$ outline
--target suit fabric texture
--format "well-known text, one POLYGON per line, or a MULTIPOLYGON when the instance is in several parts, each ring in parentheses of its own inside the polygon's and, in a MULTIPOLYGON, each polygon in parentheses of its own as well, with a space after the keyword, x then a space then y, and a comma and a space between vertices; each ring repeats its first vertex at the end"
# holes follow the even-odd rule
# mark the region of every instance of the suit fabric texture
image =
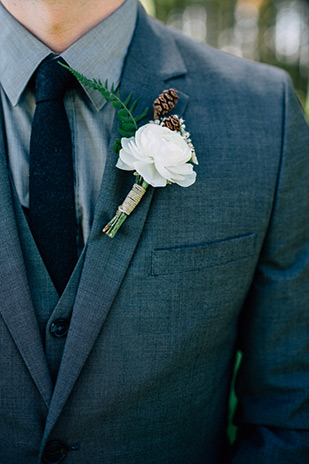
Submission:
POLYGON ((110 239, 101 231, 131 188, 134 179, 131 172, 118 171, 112 146, 118 132, 115 119, 109 154, 90 236, 68 285, 59 301, 33 241, 12 185, 5 161, 5 128, 1 121, 0 218, 0 464, 38 464, 47 441, 60 440, 69 448, 63 462, 70 464, 215 464, 309 464, 309 358, 308 354, 309 248, 308 238, 309 178, 308 129, 288 77, 283 71, 236 58, 197 43, 149 18, 140 7, 137 25, 125 63, 120 88, 122 97, 132 92, 140 98, 138 108, 151 107, 154 100, 166 87, 178 89, 180 97, 174 112, 184 118, 199 159, 196 184, 186 189, 176 185, 154 189, 150 187, 142 201, 114 238, 110 239), (243 359, 236 386, 240 401, 236 419, 239 426, 238 440, 228 454, 225 434, 229 389, 237 348, 243 349, 243 359), (59 317, 70 318, 70 329, 66 338, 57 339, 50 334, 50 324, 59 317))

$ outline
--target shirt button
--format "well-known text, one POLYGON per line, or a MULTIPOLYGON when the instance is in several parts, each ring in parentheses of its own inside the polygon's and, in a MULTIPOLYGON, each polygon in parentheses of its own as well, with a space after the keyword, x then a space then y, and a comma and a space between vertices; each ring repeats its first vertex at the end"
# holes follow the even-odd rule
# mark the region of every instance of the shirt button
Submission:
POLYGON ((66 451, 66 447, 61 441, 55 440, 53 440, 48 442, 46 446, 42 455, 42 459, 43 463, 48 464, 57 464, 61 462, 62 462, 65 457, 66 451))
POLYGON ((67 335, 69 328, 69 321, 65 319, 61 318, 56 320, 51 324, 50 329, 50 331, 53 336, 57 338, 63 337, 67 335))

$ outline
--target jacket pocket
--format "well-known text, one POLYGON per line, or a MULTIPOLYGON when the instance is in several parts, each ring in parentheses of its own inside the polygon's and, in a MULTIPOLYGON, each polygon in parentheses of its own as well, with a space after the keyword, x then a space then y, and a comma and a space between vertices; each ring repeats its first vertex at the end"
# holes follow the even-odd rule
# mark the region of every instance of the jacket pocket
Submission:
POLYGON ((256 235, 254 232, 243 236, 228 238, 224 240, 204 244, 153 250, 152 255, 152 276, 156 276, 197 270, 203 268, 207 268, 226 264, 244 259, 254 254, 255 249, 256 235))

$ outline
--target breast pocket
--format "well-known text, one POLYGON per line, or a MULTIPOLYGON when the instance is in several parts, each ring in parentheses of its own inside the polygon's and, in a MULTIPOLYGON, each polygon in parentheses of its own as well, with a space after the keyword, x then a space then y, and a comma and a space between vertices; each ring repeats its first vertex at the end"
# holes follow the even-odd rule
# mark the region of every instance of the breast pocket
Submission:
POLYGON ((170 248, 153 250, 152 255, 152 276, 156 276, 186 272, 223 265, 242 260, 251 256, 255 253, 256 233, 251 233, 246 235, 236 237, 228 238, 224 240, 216 241, 210 243, 170 248))

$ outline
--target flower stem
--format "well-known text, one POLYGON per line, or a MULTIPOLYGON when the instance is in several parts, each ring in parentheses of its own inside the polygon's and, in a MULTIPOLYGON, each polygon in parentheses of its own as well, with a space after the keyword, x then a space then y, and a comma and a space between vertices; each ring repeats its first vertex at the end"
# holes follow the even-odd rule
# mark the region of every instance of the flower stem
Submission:
POLYGON ((128 216, 130 215, 141 200, 147 189, 149 184, 140 176, 136 173, 136 181, 128 195, 126 197, 123 203, 119 206, 117 211, 115 215, 102 230, 105 234, 112 238, 114 237, 121 226, 128 216))
POLYGON ((128 216, 125 212, 117 211, 115 215, 102 230, 105 234, 111 238, 114 238, 117 232, 121 226, 128 216))

